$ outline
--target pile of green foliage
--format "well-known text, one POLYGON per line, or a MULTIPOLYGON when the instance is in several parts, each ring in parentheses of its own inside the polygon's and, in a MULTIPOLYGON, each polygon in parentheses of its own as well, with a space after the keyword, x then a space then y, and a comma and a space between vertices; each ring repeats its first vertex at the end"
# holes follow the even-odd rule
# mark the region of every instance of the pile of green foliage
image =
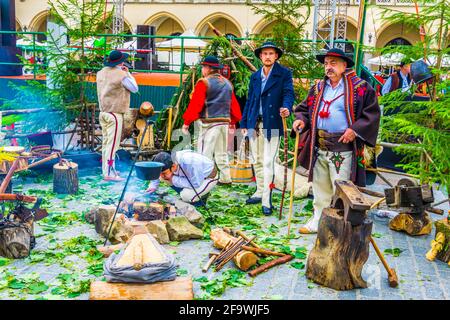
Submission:
POLYGON ((430 101, 405 101, 405 98, 417 90, 417 85, 412 86, 411 92, 402 93, 398 90, 380 98, 380 104, 384 106, 385 113, 390 114, 383 117, 382 136, 383 140, 402 144, 395 150, 404 156, 403 161, 399 166, 407 172, 418 176, 423 183, 438 183, 449 192, 450 186, 450 88, 449 68, 442 67, 442 59, 450 54, 450 7, 447 0, 430 1, 426 0, 419 0, 420 10, 419 18, 415 13, 400 12, 390 9, 384 9, 383 14, 384 19, 394 22, 402 23, 418 32, 422 26, 426 32, 424 40, 412 46, 392 46, 384 49, 382 53, 391 52, 401 52, 412 61, 419 60, 425 56, 434 57, 436 62, 432 69, 434 76, 433 81, 427 85, 427 92, 430 96, 430 101))

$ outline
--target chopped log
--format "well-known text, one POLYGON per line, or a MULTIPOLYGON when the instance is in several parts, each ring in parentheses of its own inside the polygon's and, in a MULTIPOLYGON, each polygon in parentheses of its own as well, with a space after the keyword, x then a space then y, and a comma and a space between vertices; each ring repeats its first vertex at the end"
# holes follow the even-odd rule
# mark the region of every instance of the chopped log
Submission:
POLYGON ((217 258, 218 256, 218 254, 214 254, 212 255, 211 255, 208 261, 204 266, 202 269, 202 272, 207 272, 210 267, 217 258))
POLYGON ((118 283, 111 283, 100 281, 92 281, 90 289, 90 300, 193 300, 193 288, 192 279, 189 277, 178 277, 176 280, 170 281, 159 282, 148 284, 118 283))
POLYGON ((425 235, 430 234, 432 230, 432 221, 426 212, 422 214, 415 214, 401 213, 394 217, 389 223, 389 228, 396 231, 403 231, 412 236, 425 235))
POLYGON ((58 163, 53 166, 53 191, 58 194, 74 194, 78 192, 78 164, 71 162, 64 162, 62 163, 58 163))
MULTIPOLYGON (((259 258, 253 253, 249 251, 244 250, 245 254, 240 252, 233 257, 233 261, 237 267, 241 270, 245 271, 255 265, 259 258)), ((213 243, 214 247, 222 249, 228 244, 230 240, 234 242, 238 239, 234 237, 223 231, 222 229, 217 228, 212 230, 211 231, 210 236, 213 243)))
POLYGON ((322 216, 320 222, 316 241, 314 247, 308 257, 306 273, 307 278, 312 280, 317 283, 338 290, 348 290, 356 288, 366 288, 367 284, 362 278, 361 274, 363 267, 369 256, 369 246, 373 222, 367 218, 363 220, 362 224, 353 226, 350 222, 345 220, 343 214, 343 210, 332 208, 325 208, 322 212, 322 216))
POLYGON ((254 277, 259 274, 277 265, 285 263, 291 261, 294 257, 291 255, 284 255, 284 256, 268 262, 249 272, 248 274, 252 277, 254 277))
POLYGON ((2 256, 11 259, 18 259, 28 257, 30 252, 33 233, 33 219, 26 223, 8 221, 4 223, 0 229, 0 256, 2 256))
POLYGON ((450 264, 450 224, 448 220, 449 219, 443 219, 435 222, 436 232, 436 236, 438 233, 442 233, 445 237, 443 249, 437 254, 437 258, 442 261, 450 264))

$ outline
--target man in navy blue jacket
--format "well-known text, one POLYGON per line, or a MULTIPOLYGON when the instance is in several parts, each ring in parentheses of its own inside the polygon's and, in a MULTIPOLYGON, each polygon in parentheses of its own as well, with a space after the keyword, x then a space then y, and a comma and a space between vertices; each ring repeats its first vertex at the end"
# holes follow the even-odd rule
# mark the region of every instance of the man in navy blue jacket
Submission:
POLYGON ((255 55, 260 58, 263 63, 263 67, 251 75, 249 86, 248 96, 240 125, 243 134, 249 136, 251 154, 256 178, 257 190, 247 201, 248 204, 262 203, 262 210, 265 215, 271 215, 273 207, 271 200, 272 190, 275 186, 274 181, 274 166, 278 156, 280 140, 283 133, 282 117, 289 117, 294 101, 294 93, 292 75, 291 71, 277 62, 284 52, 272 42, 265 42, 261 47, 255 50, 255 55))

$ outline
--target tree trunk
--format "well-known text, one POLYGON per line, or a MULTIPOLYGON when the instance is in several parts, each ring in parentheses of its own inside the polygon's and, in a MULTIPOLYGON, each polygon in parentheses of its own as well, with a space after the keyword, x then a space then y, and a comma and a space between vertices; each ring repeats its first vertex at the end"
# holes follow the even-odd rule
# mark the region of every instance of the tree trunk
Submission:
POLYGON ((425 212, 421 215, 402 213, 399 214, 392 219, 389 224, 389 228, 396 231, 404 231, 408 234, 413 236, 430 234, 432 230, 432 221, 427 213, 425 212))
POLYGON ((369 245, 373 222, 369 219, 365 219, 362 224, 352 227, 351 223, 344 220, 343 214, 343 210, 329 208, 325 208, 322 213, 315 245, 308 257, 306 273, 306 277, 317 283, 338 290, 348 290, 356 288, 366 288, 367 284, 362 278, 361 274, 363 267, 369 256, 369 245))
MULTIPOLYGON (((233 259, 233 261, 237 267, 241 270, 245 271, 257 264, 258 258, 254 253, 244 250, 240 250, 233 259)), ((214 247, 222 249, 227 245, 230 240, 235 241, 238 239, 234 237, 225 232, 221 229, 212 229, 210 235, 210 236, 214 243, 214 247)))
POLYGON ((58 194, 74 194, 78 192, 78 165, 73 162, 66 162, 61 164, 58 163, 53 166, 53 191, 58 194))
POLYGON ((32 226, 33 221, 29 223, 25 223, 13 222, 7 221, 0 229, 0 255, 7 258, 12 259, 18 259, 28 257, 31 249, 31 244, 33 233, 32 227, 30 227, 30 223, 32 226))

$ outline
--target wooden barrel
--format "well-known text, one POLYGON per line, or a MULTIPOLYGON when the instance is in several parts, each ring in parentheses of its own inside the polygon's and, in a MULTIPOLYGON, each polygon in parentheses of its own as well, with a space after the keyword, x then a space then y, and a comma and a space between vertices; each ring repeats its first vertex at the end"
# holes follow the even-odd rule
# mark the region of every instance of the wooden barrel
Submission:
POLYGON ((253 180, 254 175, 253 174, 251 163, 247 160, 237 162, 237 161, 233 160, 230 164, 230 172, 233 183, 251 183, 253 180))

